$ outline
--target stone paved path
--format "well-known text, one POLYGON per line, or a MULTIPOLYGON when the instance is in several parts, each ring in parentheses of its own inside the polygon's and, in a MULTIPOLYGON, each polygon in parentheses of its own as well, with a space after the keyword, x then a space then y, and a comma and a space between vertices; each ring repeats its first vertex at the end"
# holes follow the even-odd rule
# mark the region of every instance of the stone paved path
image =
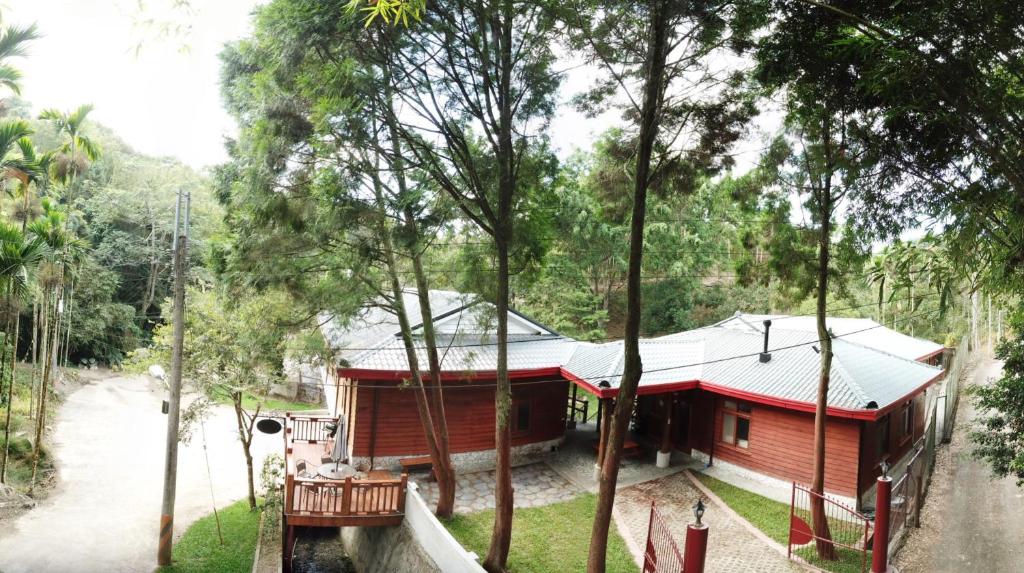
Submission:
MULTIPOLYGON (((1024 489, 1018 488, 1013 478, 993 479, 986 463, 970 457, 972 447, 968 433, 976 414, 969 396, 962 396, 955 422, 954 434, 950 446, 939 449, 932 483, 921 516, 922 528, 912 530, 906 544, 897 556, 897 565, 902 573, 949 573, 965 571, 984 571, 988 573, 1018 573, 1024 570, 1024 489)), ((983 385, 1000 376, 1001 363, 991 360, 983 360, 973 369, 971 383, 983 385)))
MULTIPOLYGON (((624 526, 638 547, 645 547, 651 500, 656 500, 659 511, 670 525, 675 540, 682 551, 686 525, 693 520, 692 505, 701 495, 683 472, 619 490, 616 496, 615 504, 620 526, 624 526)), ((706 572, 711 573, 790 573, 801 570, 765 544, 714 504, 709 504, 703 520, 710 527, 706 572)))
MULTIPOLYGON (((557 474, 546 463, 540 462, 513 468, 513 482, 515 507, 535 507, 571 499, 579 493, 571 484, 557 474)), ((494 470, 462 474, 457 477, 457 488, 455 510, 460 513, 470 513, 494 507, 494 470)), ((419 486, 419 491, 429 507, 433 507, 436 503, 438 492, 436 482, 426 481, 421 474, 413 477, 419 486)))

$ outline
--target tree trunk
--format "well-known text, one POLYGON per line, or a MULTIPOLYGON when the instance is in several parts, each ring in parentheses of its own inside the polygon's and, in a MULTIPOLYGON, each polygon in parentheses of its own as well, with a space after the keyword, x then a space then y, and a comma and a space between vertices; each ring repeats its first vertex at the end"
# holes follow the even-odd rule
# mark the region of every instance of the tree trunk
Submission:
POLYGON ((257 505, 254 482, 254 477, 253 458, 251 452, 251 443, 252 439, 251 432, 247 432, 242 403, 243 397, 243 392, 232 392, 232 396, 239 436, 246 462, 247 472, 248 501, 251 512, 257 510, 257 505))
POLYGON ((5 422, 4 441, 4 448, 2 460, 0 460, 0 483, 6 483, 6 472, 9 453, 10 432, 13 406, 13 391, 16 378, 17 350, 17 343, 20 327, 20 315, 15 311, 14 342, 10 366, 11 378, 7 391, 7 409, 5 422))
POLYGON ((30 383, 30 398, 29 419, 35 419, 35 412, 38 368, 37 363, 38 356, 37 341, 40 322, 39 305, 37 301, 33 299, 32 312, 32 339, 30 353, 32 364, 30 383))
POLYGON ((420 242, 421 234, 409 196, 396 116, 393 105, 390 69, 391 61, 384 64, 384 83, 387 99, 384 110, 391 146, 393 171, 398 184, 399 202, 402 206, 404 224, 413 240, 408 250, 413 266, 430 374, 431 398, 429 421, 431 421, 437 455, 432 461, 438 486, 438 500, 435 512, 438 517, 448 518, 453 515, 456 491, 456 472, 451 460, 449 435, 444 404, 440 364, 429 296, 430 285, 423 269, 420 242))
POLYGON ((46 416, 46 407, 49 387, 52 374, 53 364, 56 354, 55 346, 59 329, 56 317, 58 296, 55 291, 52 311, 47 307, 47 318, 45 322, 43 336, 46 347, 43 353, 43 375, 40 386, 39 407, 36 423, 35 439, 32 458, 32 468, 29 492, 33 491, 35 486, 44 432, 46 416), (50 328, 53 340, 50 340, 50 333, 46 332, 45 328, 50 328), (52 325, 48 315, 53 315, 52 325))
POLYGON ((500 6, 500 14, 493 15, 490 23, 492 44, 497 50, 498 85, 497 92, 498 119, 497 150, 498 183, 497 192, 497 219, 494 223, 494 236, 498 265, 496 302, 497 326, 497 353, 495 401, 495 439, 496 457, 495 480, 495 514, 489 549, 483 565, 490 573, 504 572, 507 568, 507 561, 511 541, 514 498, 511 475, 511 388, 508 372, 508 348, 507 343, 509 299, 509 249, 512 238, 512 203, 516 186, 515 175, 515 153, 512 130, 512 106, 515 95, 511 90, 512 56, 512 26, 515 8, 510 0, 504 0, 500 6))
POLYGON ((817 282, 816 321, 820 347, 821 364, 814 423, 813 477, 810 490, 818 496, 811 495, 812 521, 815 535, 819 538, 816 543, 818 555, 823 559, 834 560, 838 558, 835 548, 832 542, 825 509, 824 493, 827 403, 832 359, 832 339, 826 324, 828 277, 831 247, 832 217, 832 198, 831 189, 827 182, 824 191, 820 191, 819 204, 821 221, 820 225, 817 282))
POLYGON ((639 348, 641 309, 641 278, 647 190, 649 185, 654 142, 657 137, 661 99, 664 87, 664 76, 668 47, 668 33, 667 2, 663 0, 652 3, 649 19, 650 34, 645 64, 644 95, 642 104, 636 161, 627 282, 627 311, 624 338, 624 367, 611 426, 608 430, 608 446, 600 469, 597 507, 593 524, 587 567, 588 573, 604 573, 606 566, 607 542, 623 445, 643 369, 639 348))

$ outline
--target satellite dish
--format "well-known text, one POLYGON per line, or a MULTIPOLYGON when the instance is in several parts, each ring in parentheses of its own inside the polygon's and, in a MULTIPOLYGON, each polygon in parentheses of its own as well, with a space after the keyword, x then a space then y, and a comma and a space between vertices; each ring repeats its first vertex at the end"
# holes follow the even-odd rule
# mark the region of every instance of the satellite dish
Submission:
POLYGON ((256 426, 259 431, 268 434, 275 434, 281 431, 282 427, 281 423, 275 419, 267 418, 263 418, 257 422, 256 426))
POLYGON ((165 380, 165 371, 159 364, 154 364, 149 367, 148 371, 149 375, 160 380, 165 380))

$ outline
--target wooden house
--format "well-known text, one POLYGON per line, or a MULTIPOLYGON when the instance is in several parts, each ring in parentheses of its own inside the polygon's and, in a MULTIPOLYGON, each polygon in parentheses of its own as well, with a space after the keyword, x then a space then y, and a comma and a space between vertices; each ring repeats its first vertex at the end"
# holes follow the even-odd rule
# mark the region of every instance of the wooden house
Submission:
MULTIPOLYGON (((674 449, 745 477, 779 483, 811 480, 814 411, 820 365, 817 334, 809 317, 739 315, 709 327, 640 341, 644 368, 633 424, 635 438, 661 449, 674 449)), ((906 336, 867 319, 829 319, 834 353, 828 402, 826 490, 856 504, 869 503, 880 459, 898 467, 924 430, 925 393, 942 375, 941 369, 929 363, 942 360, 943 346, 906 336)), ((329 410, 347 424, 348 450, 354 464, 366 468, 399 468, 404 460, 427 454, 414 396, 407 383, 411 375, 395 317, 376 307, 345 323, 326 319, 323 332, 335 353, 335 362, 323 374, 329 410)), ((564 438, 570 400, 582 391, 595 395, 606 418, 618 393, 623 357, 621 341, 595 344, 572 340, 516 312, 509 313, 508 365, 513 388, 512 423, 514 459, 557 448, 564 438)), ((442 361, 446 413, 455 463, 464 470, 493 467, 496 344, 493 306, 450 291, 433 291, 431 301, 442 361)), ((422 330, 415 296, 409 293, 405 301, 415 335, 422 330)), ((427 363, 421 337, 417 336, 419 363, 425 369, 427 363)))

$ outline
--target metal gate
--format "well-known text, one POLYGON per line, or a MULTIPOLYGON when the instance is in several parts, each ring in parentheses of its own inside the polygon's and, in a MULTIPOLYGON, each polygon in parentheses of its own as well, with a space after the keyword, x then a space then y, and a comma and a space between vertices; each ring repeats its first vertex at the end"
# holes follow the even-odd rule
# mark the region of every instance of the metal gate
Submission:
POLYGON ((672 536, 671 531, 664 519, 657 510, 652 500, 647 542, 644 557, 643 573, 684 573, 682 554, 672 536))
POLYGON ((788 550, 789 558, 798 560, 824 568, 840 563, 850 570, 867 571, 871 528, 870 521, 864 516, 827 495, 817 494, 801 484, 793 483, 788 550), (827 529, 820 536, 813 527, 813 507, 815 503, 821 504, 827 529))

